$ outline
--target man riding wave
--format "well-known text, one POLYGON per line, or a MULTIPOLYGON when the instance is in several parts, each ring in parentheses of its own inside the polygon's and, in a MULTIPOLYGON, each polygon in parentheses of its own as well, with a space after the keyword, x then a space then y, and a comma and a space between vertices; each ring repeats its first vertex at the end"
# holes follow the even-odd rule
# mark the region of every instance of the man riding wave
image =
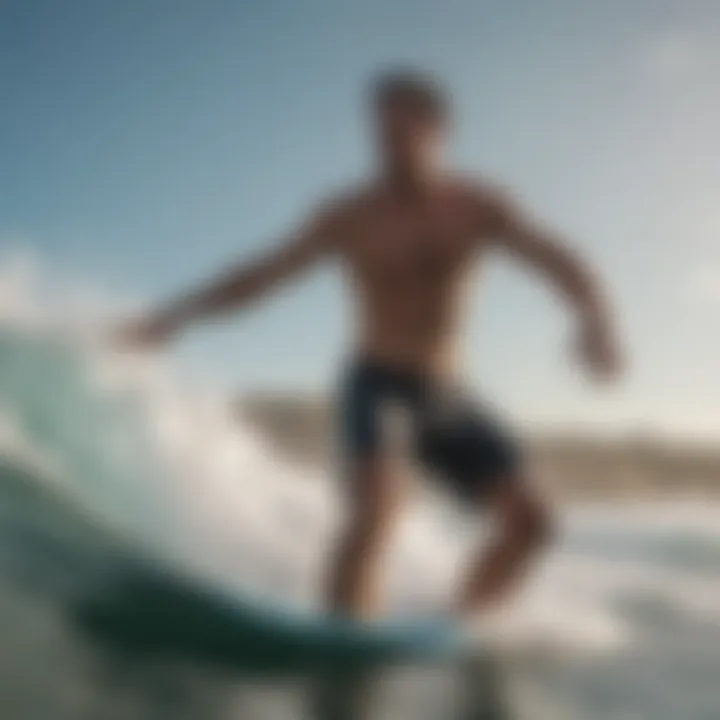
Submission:
POLYGON ((550 231, 536 223, 501 189, 489 182, 452 173, 443 162, 443 149, 450 123, 448 98, 435 81, 415 71, 384 74, 372 85, 371 104, 379 156, 378 173, 365 184, 329 198, 292 234, 260 258, 233 268, 211 283, 124 327, 122 340, 139 346, 166 342, 189 325, 217 314, 248 307, 318 262, 334 262, 342 269, 356 304, 357 328, 339 399, 343 486, 351 513, 330 572, 328 602, 333 610, 361 620, 375 616, 380 611, 380 567, 402 500, 402 476, 390 412, 401 410, 405 428, 402 450, 445 484, 462 502, 494 517, 494 539, 472 562, 458 593, 456 611, 463 616, 489 608, 507 595, 548 540, 552 524, 548 505, 533 488, 518 440, 462 383, 458 348, 467 287, 476 266, 492 253, 501 252, 537 270, 566 300, 577 321, 579 358, 598 380, 611 380, 619 371, 619 355, 611 316, 594 273, 550 231))

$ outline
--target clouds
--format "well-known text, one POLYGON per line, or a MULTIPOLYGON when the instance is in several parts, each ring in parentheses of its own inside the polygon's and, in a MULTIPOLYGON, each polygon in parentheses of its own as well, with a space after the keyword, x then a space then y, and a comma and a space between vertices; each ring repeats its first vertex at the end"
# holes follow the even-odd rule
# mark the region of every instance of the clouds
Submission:
POLYGON ((64 272, 43 262, 43 258, 33 251, 30 245, 15 244, 5 249, 0 238, 0 325, 43 326, 54 324, 81 326, 98 323, 136 309, 138 305, 136 300, 125 295, 107 290, 96 282, 91 282, 64 272))
POLYGON ((720 177, 716 176, 708 183, 708 189, 698 203, 688 225, 689 232, 682 238, 682 245, 678 247, 679 252, 676 256, 684 271, 680 278, 681 294, 686 303, 697 310, 720 309, 720 227, 720 212, 716 207, 718 191, 718 183, 720 177))
POLYGON ((720 68, 720 39, 715 29, 718 25, 707 17, 702 23, 698 21, 695 28, 689 29, 676 28, 647 37, 639 42, 639 64, 645 76, 658 83, 666 83, 683 86, 687 83, 714 83, 720 68))
POLYGON ((720 256, 715 258, 697 262, 688 270, 684 285, 684 294, 690 304, 699 309, 714 308, 720 308, 720 256))
POLYGON ((697 37, 691 34, 676 33, 654 38, 645 44, 642 50, 642 63, 648 74, 657 79, 666 80, 676 80, 695 75, 706 65, 709 59, 707 50, 703 42, 697 37))
POLYGON ((37 285, 38 269, 37 259, 31 252, 22 250, 14 243, 6 249, 4 241, 0 246, 4 248, 0 257, 0 320, 10 316, 14 317, 18 315, 27 307, 29 289, 37 285))

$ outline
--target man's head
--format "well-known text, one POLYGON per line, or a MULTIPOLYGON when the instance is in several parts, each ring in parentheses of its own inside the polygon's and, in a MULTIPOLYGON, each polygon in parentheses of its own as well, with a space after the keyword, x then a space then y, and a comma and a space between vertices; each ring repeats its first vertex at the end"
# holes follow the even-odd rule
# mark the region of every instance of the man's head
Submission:
POLYGON ((371 87, 372 101, 377 127, 378 141, 386 163, 404 171, 412 171, 424 168, 436 162, 442 146, 443 137, 449 121, 449 102, 445 92, 434 79, 415 71, 397 71, 385 73, 376 78, 371 87))

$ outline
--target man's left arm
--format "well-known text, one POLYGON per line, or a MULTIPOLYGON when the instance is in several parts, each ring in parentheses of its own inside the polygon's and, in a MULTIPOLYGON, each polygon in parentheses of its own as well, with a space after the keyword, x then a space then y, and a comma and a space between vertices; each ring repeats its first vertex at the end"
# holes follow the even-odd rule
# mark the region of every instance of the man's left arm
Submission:
POLYGON ((554 233, 541 223, 531 218, 517 206, 503 199, 493 209, 493 233, 496 245, 524 264, 539 272, 560 292, 577 313, 580 324, 580 334, 578 348, 585 361, 598 376, 609 380, 620 372, 620 356, 616 337, 614 320, 606 294, 596 273, 589 264, 554 233))

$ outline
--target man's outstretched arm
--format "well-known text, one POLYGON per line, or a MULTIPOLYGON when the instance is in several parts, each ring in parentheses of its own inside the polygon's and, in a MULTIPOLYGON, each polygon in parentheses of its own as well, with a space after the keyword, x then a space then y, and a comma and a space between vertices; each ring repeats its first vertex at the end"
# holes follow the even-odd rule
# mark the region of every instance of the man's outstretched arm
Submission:
POLYGON ((523 263, 538 271, 554 285, 577 311, 580 323, 578 349, 584 361, 596 375, 605 379, 614 378, 620 371, 620 356, 615 333, 615 324, 606 295, 596 274, 589 265, 554 234, 542 225, 529 218, 518 208, 507 202, 498 203, 496 234, 498 246, 523 263))
POLYGON ((275 249, 252 261, 235 266, 206 285, 174 300, 143 318, 126 326, 120 333, 122 340, 131 344, 148 345, 162 343, 191 323, 243 307, 268 294, 278 286, 332 254, 336 248, 340 232, 339 209, 330 207, 319 212, 301 228, 283 241, 275 249))

